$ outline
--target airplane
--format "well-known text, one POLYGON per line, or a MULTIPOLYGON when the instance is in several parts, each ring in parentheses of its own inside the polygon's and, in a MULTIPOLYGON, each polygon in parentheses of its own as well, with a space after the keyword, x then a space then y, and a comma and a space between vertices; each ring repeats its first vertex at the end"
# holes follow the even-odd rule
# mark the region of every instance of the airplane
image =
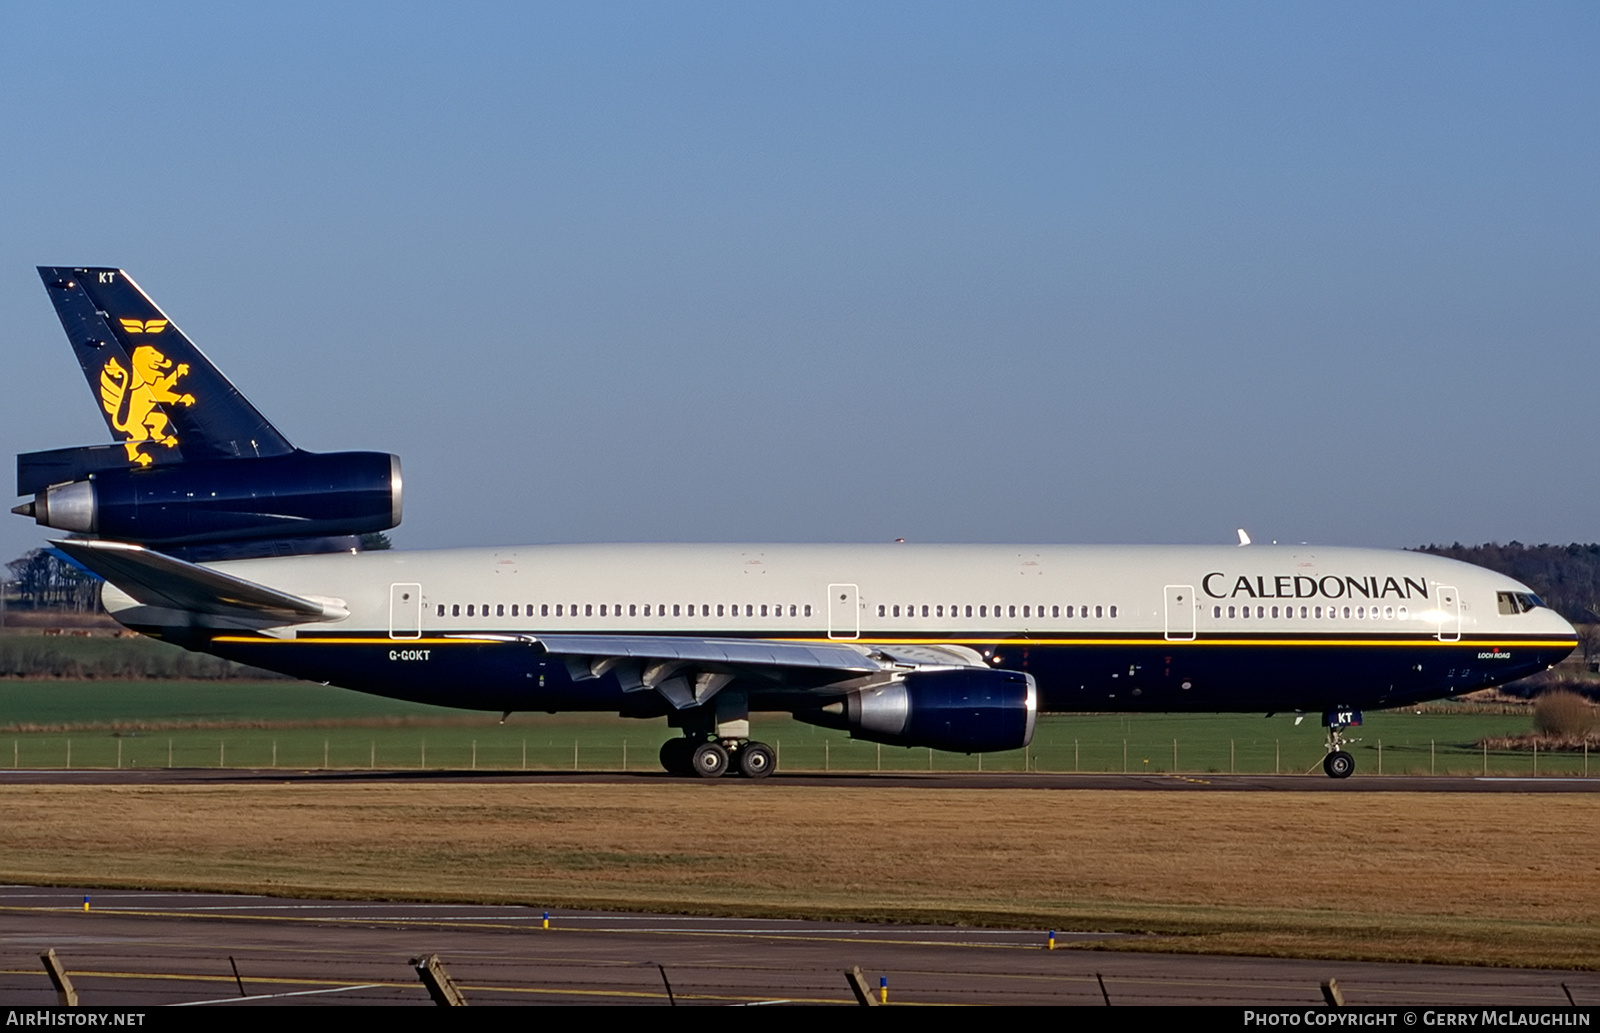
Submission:
POLYGON ((676 775, 768 777, 776 768, 776 752, 752 736, 751 713, 777 712, 877 743, 971 753, 1026 748, 1040 712, 1319 712, 1327 730, 1325 774, 1344 779, 1356 769, 1346 733, 1365 709, 1402 706, 1497 685, 1550 668, 1576 648, 1576 631, 1523 584, 1483 568, 1410 551, 1298 545, 1149 546, 895 544, 579 544, 421 551, 361 551, 357 537, 401 522, 400 460, 381 453, 309 453, 291 446, 120 268, 39 267, 39 272, 116 444, 18 455, 18 514, 72 535, 52 546, 103 580, 102 604, 119 623, 146 635, 245 664, 381 696, 486 712, 591 711, 666 720, 683 733, 661 747, 661 766, 676 775))

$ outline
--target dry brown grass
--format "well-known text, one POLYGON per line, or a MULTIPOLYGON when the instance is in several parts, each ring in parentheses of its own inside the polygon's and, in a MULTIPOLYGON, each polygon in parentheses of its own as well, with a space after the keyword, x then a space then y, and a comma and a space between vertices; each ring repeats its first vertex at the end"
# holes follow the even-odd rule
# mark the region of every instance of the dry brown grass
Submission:
POLYGON ((1600 797, 1584 795, 1164 793, 803 787, 740 784, 594 785, 522 784, 329 786, 295 783, 193 787, 0 786, 0 879, 16 882, 262 891, 280 894, 478 901, 651 910, 942 921, 1160 933, 1132 948, 1600 968, 1600 856, 1593 847, 1600 797))
POLYGON ((1547 736, 1584 738, 1591 734, 1600 720, 1600 710, 1579 694, 1563 689, 1555 689, 1542 694, 1534 701, 1533 710, 1536 730, 1547 736))

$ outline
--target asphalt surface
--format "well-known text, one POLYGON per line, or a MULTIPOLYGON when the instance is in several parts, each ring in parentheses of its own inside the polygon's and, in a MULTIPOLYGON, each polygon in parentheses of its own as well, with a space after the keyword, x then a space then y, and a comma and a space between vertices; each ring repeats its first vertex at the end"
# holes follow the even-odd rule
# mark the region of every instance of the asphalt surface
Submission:
MULTIPOLYGON (((1166 791, 1242 791, 1312 793, 1402 792, 1407 793, 1600 793, 1600 777, 1493 777, 1356 775, 1342 781, 1315 775, 1128 774, 906 773, 778 773, 765 784, 914 788, 1166 791)), ((649 784, 678 783, 712 788, 721 784, 745 784, 743 779, 679 779, 661 772, 631 773, 618 772, 423 771, 180 768, 176 769, 74 770, 48 769, 0 770, 0 785, 201 785, 301 782, 340 784, 384 783, 399 784, 649 784)))
POLYGON ((853 1004, 843 972, 858 965, 873 989, 886 978, 890 1004, 971 1004, 1320 1006, 1322 981, 1334 978, 1349 1005, 1494 1007, 1527 1006, 1600 1006, 1600 973, 1108 952, 1081 948, 1116 937, 1056 930, 1058 950, 1046 950, 1046 930, 1000 930, 559 911, 528 908, 275 899, 269 897, 0 886, 0 1006, 25 1007, 57 1003, 39 956, 54 948, 85 1006, 141 1008, 163 1005, 430 1005, 410 959, 435 952, 470 1004, 729 1005, 778 1002, 853 1004))

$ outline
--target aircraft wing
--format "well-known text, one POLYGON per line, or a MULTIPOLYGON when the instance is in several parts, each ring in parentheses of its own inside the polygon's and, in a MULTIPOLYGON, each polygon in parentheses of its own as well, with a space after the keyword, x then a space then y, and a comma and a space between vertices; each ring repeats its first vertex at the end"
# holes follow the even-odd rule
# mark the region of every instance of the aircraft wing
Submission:
POLYGON ((797 673, 820 677, 823 684, 893 672, 927 668, 988 667, 979 653, 958 645, 825 643, 758 639, 728 639, 666 636, 540 635, 532 637, 548 652, 563 658, 576 681, 615 673, 627 691, 657 691, 677 709, 700 705, 741 674, 754 673, 772 676, 797 673))
POLYGON ((349 611, 337 603, 303 598, 136 545, 111 540, 53 540, 52 545, 81 566, 111 583, 142 604, 173 610, 248 620, 270 620, 291 624, 347 618, 349 611))

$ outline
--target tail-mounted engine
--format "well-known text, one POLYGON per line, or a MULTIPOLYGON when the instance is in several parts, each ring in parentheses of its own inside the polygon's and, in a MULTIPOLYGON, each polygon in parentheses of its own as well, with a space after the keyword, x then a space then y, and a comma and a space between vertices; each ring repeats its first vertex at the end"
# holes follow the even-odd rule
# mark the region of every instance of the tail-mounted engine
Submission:
POLYGON ((35 519, 38 524, 61 530, 150 545, 181 546, 263 539, 364 534, 396 527, 401 520, 402 484, 399 457, 380 453, 313 453, 298 451, 279 456, 131 467, 116 455, 99 448, 62 450, 18 456, 18 493, 35 497, 12 511, 35 519))

